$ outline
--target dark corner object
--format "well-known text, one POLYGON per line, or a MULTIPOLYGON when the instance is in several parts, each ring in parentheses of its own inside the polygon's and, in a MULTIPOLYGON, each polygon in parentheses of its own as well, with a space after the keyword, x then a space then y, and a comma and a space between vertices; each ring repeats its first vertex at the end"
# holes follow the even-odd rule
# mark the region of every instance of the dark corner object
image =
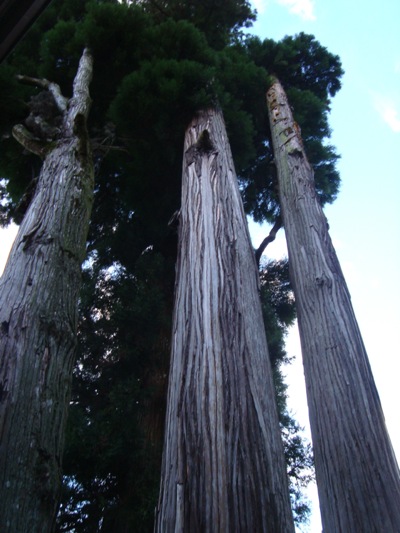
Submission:
POLYGON ((0 62, 2 61, 28 30, 36 19, 52 0, 0 0, 0 62))

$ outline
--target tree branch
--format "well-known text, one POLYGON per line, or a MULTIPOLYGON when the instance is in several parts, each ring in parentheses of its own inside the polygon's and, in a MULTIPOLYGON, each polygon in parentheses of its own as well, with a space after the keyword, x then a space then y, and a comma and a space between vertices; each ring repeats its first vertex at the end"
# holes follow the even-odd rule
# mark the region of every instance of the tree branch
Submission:
POLYGON ((86 120, 88 116, 91 102, 89 91, 89 85, 92 77, 93 69, 93 58, 88 48, 85 48, 81 57, 76 75, 73 84, 73 97, 69 100, 68 113, 66 123, 67 128, 71 133, 76 134, 83 135, 82 140, 87 138, 86 124, 86 120))
POLYGON ((258 267, 260 262, 261 256, 268 245, 269 244, 275 240, 276 236, 277 233, 282 226, 282 220, 280 216, 278 216, 278 217, 268 236, 264 239, 258 248, 255 252, 256 262, 257 260, 257 262, 258 267))
POLYGON ((93 58, 88 48, 85 48, 81 57, 76 75, 74 79, 73 86, 73 98, 84 99, 86 103, 90 102, 89 91, 89 85, 92 77, 93 69, 93 58))
POLYGON ((22 125, 18 124, 13 127, 12 132, 13 137, 27 150, 37 155, 43 159, 49 151, 51 144, 36 138, 22 125))
POLYGON ((51 82, 44 78, 41 79, 23 75, 17 75, 16 77, 19 82, 26 84, 31 85, 47 90, 51 93, 58 108, 61 113, 63 113, 67 110, 68 99, 62 95, 60 87, 55 83, 51 82))

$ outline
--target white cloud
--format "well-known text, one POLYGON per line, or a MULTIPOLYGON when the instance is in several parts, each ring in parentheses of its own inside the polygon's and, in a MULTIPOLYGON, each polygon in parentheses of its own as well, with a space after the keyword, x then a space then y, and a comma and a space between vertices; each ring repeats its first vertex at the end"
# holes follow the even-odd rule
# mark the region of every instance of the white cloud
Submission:
POLYGON ((314 12, 314 4, 313 0, 277 0, 279 4, 283 5, 289 9, 289 12, 299 16, 305 20, 315 20, 316 18, 314 12))
POLYGON ((258 11, 256 12, 261 13, 265 12, 267 5, 267 0, 254 0, 252 1, 253 7, 258 11))
POLYGON ((394 132, 400 132, 400 119, 398 111, 393 107, 389 105, 384 110, 382 116, 384 120, 394 132))
POLYGON ((375 108, 377 110, 381 117, 392 130, 393 132, 398 133, 400 132, 400 119, 399 106, 396 106, 393 100, 384 96, 380 94, 374 94, 373 96, 375 108))
MULTIPOLYGON (((290 13, 300 16, 304 20, 316 20, 314 12, 314 0, 275 0, 275 2, 287 8, 290 13)), ((258 13, 264 13, 266 10, 270 1, 271 0, 252 0, 253 7, 257 9, 258 13)))

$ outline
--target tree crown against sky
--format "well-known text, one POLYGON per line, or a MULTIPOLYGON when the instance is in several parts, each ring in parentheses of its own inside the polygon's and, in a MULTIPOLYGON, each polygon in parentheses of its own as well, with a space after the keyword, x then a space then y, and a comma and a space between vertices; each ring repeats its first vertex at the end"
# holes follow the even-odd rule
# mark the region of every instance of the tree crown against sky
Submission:
MULTIPOLYGON (((328 123, 329 99, 340 87, 341 66, 338 57, 331 54, 312 37, 302 34, 284 39, 278 43, 238 34, 238 29, 244 22, 251 23, 252 16, 247 2, 231 2, 223 8, 227 30, 223 48, 213 46, 214 36, 222 34, 209 23, 206 32, 201 31, 201 24, 193 24, 200 9, 199 21, 204 14, 195 2, 191 8, 194 17, 180 11, 181 2, 146 2, 128 7, 114 2, 58 3, 54 1, 10 60, 10 70, 2 75, 4 94, 13 95, 5 104, 3 134, 8 135, 11 122, 22 118, 24 112, 18 104, 28 89, 18 86, 11 77, 12 69, 32 73, 49 78, 68 88, 83 45, 91 45, 97 66, 92 91, 94 103, 91 124, 98 137, 107 122, 112 121, 120 144, 127 146, 134 156, 130 174, 139 177, 148 163, 144 162, 148 145, 156 144, 167 164, 176 164, 178 176, 180 171, 182 130, 196 109, 218 102, 223 109, 237 169, 245 194, 246 209, 257 219, 273 218, 279 210, 274 187, 273 155, 269 146, 269 135, 264 103, 269 72, 280 76, 290 96, 316 176, 317 187, 323 202, 330 202, 336 197, 339 180, 335 165, 338 156, 327 142, 330 133, 328 123), (37 54, 32 53, 31 41, 40 43, 37 54), (159 14, 154 22, 154 8, 159 14), (134 120, 127 119, 131 112, 134 120)), ((14 201, 25 187, 30 176, 37 171, 38 161, 21 167, 15 163, 21 160, 6 138, 7 148, 1 169, 3 177, 14 176, 7 187, 14 201)), ((133 191, 138 184, 134 178, 127 183, 127 190, 133 191)), ((220 2, 210 2, 217 15, 221 16, 220 2)), ((160 169, 152 168, 151 173, 157 177, 160 169)), ((155 178, 152 187, 162 180, 155 178)), ((165 162, 161 158, 159 168, 165 162)))
MULTIPOLYGON (((131 522, 152 523, 152 507, 157 490, 157 464, 159 459, 168 354, 177 230, 167 223, 179 206, 183 134, 195 110, 218 103, 223 110, 247 211, 258 220, 274 220, 279 212, 273 156, 270 146, 265 96, 270 74, 279 73, 287 87, 315 169, 318 188, 322 201, 333 201, 339 185, 335 150, 327 144, 329 100, 340 86, 340 60, 322 48, 312 36, 301 35, 276 42, 246 36, 239 30, 253 19, 247 2, 210 2, 204 10, 198 2, 189 3, 173 2, 147 2, 129 6, 113 2, 54 1, 0 71, 0 83, 7 100, 2 100, 3 155, 0 162, 1 176, 8 179, 2 190, 9 203, 2 210, 3 222, 24 215, 17 206, 20 196, 40 167, 40 159, 22 155, 19 147, 9 137, 10 126, 27 118, 30 89, 13 81, 14 72, 47 77, 68 91, 83 45, 90 45, 95 59, 94 78, 91 87, 93 104, 89 127, 93 142, 96 169, 95 204, 88 244, 89 260, 85 265, 81 305, 80 344, 65 466, 70 482, 64 502, 64 527, 73 514, 67 503, 84 505, 94 524, 98 519, 102 501, 107 498, 107 520, 115 524, 129 511, 131 522), (220 21, 218 25, 209 24, 209 11, 220 21), (127 468, 121 469, 121 457, 129 457, 127 468), (128 418, 132 423, 118 431, 128 418), (133 501, 139 502, 131 513, 133 501)), ((289 428, 293 421, 285 420, 285 392, 278 366, 283 357, 284 318, 274 324, 277 308, 266 295, 264 309, 269 323, 275 369, 282 408, 282 424, 289 428)), ((287 453, 293 453, 293 440, 288 440, 287 453)), ((301 471, 294 471, 301 481, 301 471)))

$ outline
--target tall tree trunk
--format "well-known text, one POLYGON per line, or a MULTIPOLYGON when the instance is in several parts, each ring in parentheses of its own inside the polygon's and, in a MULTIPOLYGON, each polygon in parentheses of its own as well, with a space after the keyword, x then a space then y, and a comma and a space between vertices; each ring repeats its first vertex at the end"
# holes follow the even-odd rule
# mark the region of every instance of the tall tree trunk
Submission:
POLYGON ((182 201, 171 362, 161 485, 156 526, 157 533, 293 532, 293 528, 284 458, 273 385, 259 297, 258 274, 237 183, 230 149, 222 116, 217 110, 201 111, 185 132, 182 201))
POLYGON ((315 190, 313 172, 306 158, 298 126, 294 121, 283 87, 276 81, 267 93, 268 108, 279 183, 281 205, 288 246, 291 277, 295 292, 315 457, 316 473, 324 533, 349 532, 377 532, 394 533, 400 531, 400 480, 398 467, 387 431, 379 398, 359 329, 354 314, 348 290, 328 232, 328 226, 315 190))
POLYGON ((57 86, 44 80, 31 80, 52 93, 63 116, 62 138, 51 146, 41 146, 25 132, 16 129, 15 136, 26 136, 23 143, 38 153, 46 154, 34 197, 23 220, 0 283, 0 380, 1 384, 0 405, 0 530, 5 533, 43 533, 53 530, 61 475, 60 467, 76 342, 77 310, 81 264, 85 256, 85 248, 93 195, 93 169, 86 123, 90 102, 88 88, 92 71, 92 57, 84 51, 74 83, 73 98, 68 102, 62 97, 57 86))

